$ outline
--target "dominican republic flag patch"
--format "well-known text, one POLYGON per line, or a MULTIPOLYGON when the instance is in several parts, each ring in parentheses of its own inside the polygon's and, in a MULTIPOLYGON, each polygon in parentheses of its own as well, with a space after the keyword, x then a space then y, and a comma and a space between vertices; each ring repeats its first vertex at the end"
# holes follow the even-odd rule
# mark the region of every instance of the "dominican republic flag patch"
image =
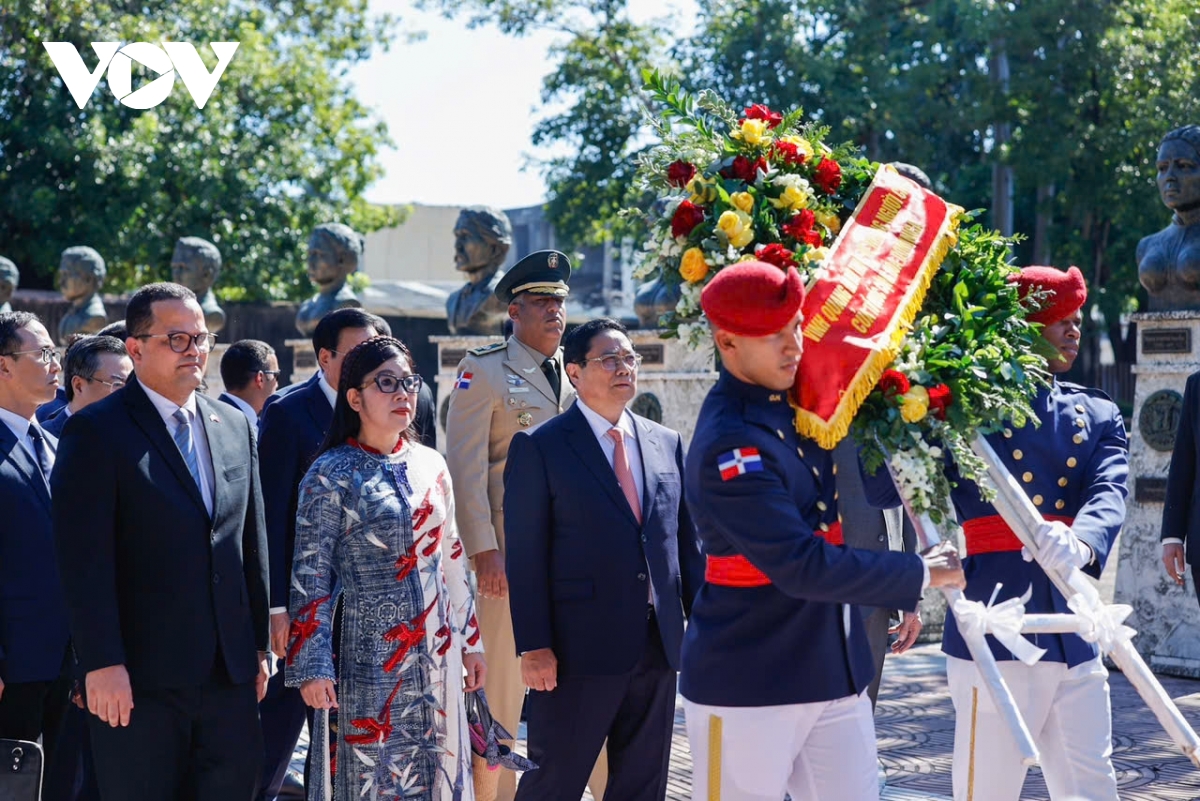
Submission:
POLYGON ((763 470, 762 460, 757 448, 749 447, 735 449, 723 454, 718 457, 718 466, 722 480, 727 481, 738 476, 751 472, 759 472, 763 470))
POLYGON ((458 378, 455 385, 456 389, 464 390, 469 388, 474 374, 470 372, 463 372, 458 378))

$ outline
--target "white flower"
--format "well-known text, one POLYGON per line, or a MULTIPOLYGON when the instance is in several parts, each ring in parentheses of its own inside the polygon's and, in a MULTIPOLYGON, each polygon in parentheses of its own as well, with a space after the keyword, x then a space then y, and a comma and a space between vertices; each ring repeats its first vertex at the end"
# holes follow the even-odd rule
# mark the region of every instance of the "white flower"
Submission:
POLYGON ((777 173, 771 180, 772 185, 785 188, 789 187, 793 187, 808 195, 812 194, 811 184, 806 179, 799 175, 790 173, 777 173))

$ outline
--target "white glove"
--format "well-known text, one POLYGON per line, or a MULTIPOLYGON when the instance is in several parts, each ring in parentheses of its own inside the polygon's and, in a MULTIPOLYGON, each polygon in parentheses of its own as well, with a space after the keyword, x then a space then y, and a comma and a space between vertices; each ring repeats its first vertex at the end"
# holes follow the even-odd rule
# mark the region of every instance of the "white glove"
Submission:
MULTIPOLYGON (((1071 569, 1080 569, 1089 563, 1093 557, 1091 549, 1077 537, 1069 527, 1060 521, 1043 522, 1036 536, 1039 553, 1038 562, 1047 573, 1068 574, 1071 569)), ((1033 557, 1027 548, 1022 547, 1022 556, 1025 561, 1033 561, 1033 557)))

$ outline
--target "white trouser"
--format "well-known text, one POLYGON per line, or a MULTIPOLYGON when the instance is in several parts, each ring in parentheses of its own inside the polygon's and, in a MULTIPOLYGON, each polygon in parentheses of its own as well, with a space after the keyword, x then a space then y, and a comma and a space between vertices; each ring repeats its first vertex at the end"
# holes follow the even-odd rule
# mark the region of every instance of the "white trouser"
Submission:
POLYGON ((764 707, 716 707, 683 701, 693 766, 693 801, 780 801, 786 790, 794 801, 878 801, 877 754, 871 702, 866 693, 833 701, 764 707))
MULTIPOLYGON (((1063 663, 1038 663, 1030 667, 1018 661, 998 661, 999 669, 1038 748, 1042 773, 1052 801, 1118 801, 1115 773, 1111 761, 1111 719, 1107 671, 1099 658, 1070 668, 1063 663)), ((947 656, 947 678, 956 713, 953 777, 954 801, 1018 801, 1026 773, 1012 737, 984 687, 972 661, 947 656)))

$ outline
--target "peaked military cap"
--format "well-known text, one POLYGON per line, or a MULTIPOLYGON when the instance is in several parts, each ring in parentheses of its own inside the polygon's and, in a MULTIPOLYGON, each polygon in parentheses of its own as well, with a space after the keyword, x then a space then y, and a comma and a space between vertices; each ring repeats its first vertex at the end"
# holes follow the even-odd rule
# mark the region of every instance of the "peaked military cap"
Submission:
POLYGON ((514 297, 520 293, 527 292, 565 298, 569 291, 568 285, 572 271, 571 263, 565 254, 554 250, 543 250, 529 254, 518 262, 499 281, 494 291, 495 296, 504 303, 511 303, 514 297))

